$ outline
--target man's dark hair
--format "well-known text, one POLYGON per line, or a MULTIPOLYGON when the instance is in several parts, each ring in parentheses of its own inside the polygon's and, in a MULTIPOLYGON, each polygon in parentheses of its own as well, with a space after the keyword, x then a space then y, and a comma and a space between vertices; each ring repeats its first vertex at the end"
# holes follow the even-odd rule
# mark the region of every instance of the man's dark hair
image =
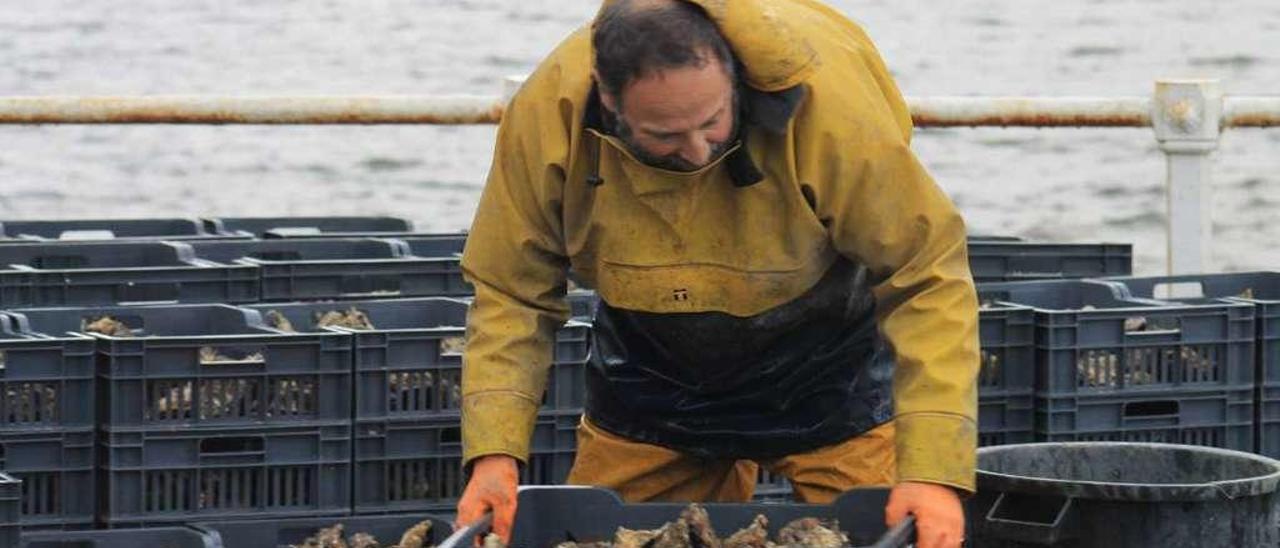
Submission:
POLYGON ((710 60, 708 53, 720 61, 732 80, 736 71, 731 50, 717 27, 699 6, 685 1, 654 2, 650 0, 619 0, 603 10, 594 25, 592 42, 595 52, 595 68, 604 92, 617 96, 632 82, 659 70, 705 66, 710 60))

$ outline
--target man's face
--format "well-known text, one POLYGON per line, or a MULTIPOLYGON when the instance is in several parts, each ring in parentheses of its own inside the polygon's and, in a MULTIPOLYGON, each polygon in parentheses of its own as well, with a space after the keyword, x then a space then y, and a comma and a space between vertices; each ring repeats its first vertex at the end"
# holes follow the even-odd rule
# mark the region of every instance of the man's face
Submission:
POLYGON ((603 95, 603 102, 615 115, 618 123, 617 134, 639 160, 651 166, 677 171, 694 171, 717 159, 732 143, 737 123, 736 90, 721 63, 714 59, 700 67, 685 67, 654 72, 629 84, 618 97, 603 95))

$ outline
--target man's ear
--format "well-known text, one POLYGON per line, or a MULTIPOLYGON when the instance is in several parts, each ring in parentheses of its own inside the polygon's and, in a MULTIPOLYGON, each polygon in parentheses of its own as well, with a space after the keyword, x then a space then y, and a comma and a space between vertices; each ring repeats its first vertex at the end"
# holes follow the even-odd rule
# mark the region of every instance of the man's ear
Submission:
POLYGON ((593 67, 592 72, 592 77, 596 85, 603 106, 612 114, 616 116, 618 112, 618 102, 617 97, 607 92, 601 82, 597 72, 593 67))

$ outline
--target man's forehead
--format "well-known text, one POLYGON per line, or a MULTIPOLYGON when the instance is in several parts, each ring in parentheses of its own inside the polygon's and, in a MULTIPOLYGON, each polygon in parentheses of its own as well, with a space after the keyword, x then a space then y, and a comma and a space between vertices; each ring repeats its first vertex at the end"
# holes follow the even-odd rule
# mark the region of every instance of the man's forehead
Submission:
POLYGON ((622 109, 633 124, 646 129, 650 127, 699 125, 711 119, 731 102, 733 89, 729 79, 717 65, 709 63, 701 67, 694 67, 664 70, 647 76, 630 84, 624 92, 622 99, 622 109))

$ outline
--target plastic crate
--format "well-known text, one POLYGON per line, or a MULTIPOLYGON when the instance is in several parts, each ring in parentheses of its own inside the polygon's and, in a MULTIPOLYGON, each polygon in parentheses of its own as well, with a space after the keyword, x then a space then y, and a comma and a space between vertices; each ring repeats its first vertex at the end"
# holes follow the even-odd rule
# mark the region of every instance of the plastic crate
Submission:
MULTIPOLYGON (((364 514, 400 511, 423 511, 452 512, 465 486, 463 473, 461 429, 458 420, 441 419, 436 421, 414 420, 357 421, 355 440, 355 512, 364 514)), ((581 416, 570 413, 542 413, 538 417, 531 440, 529 463, 521 468, 520 484, 525 485, 560 485, 567 479, 576 451, 576 429, 581 416)))
POLYGON ((220 264, 197 260, 191 248, 180 242, 113 242, 109 243, 35 243, 0 246, 0 306, 9 308, 18 307, 93 305, 133 302, 244 303, 258 300, 258 274, 255 266, 220 264))
POLYGON ((259 428, 230 428, 200 431, 149 430, 101 433, 100 471, 103 487, 99 492, 99 517, 105 526, 115 528, 172 524, 196 520, 301 517, 348 514, 350 509, 351 481, 351 425, 347 422, 318 426, 259 428))
POLYGON ((191 527, 180 526, 178 527, 162 527, 147 529, 121 530, 51 531, 23 531, 21 545, 7 545, 0 542, 0 546, 20 546, 26 548, 223 548, 212 535, 191 527))
POLYGON ((1076 244, 1036 243, 1016 241, 1002 241, 988 237, 978 239, 970 238, 968 246, 970 265, 974 280, 979 283, 1009 281, 1081 278, 1128 275, 1132 273, 1132 244, 1076 244))
MULTIPOLYGON (((459 417, 461 395, 462 354, 465 347, 466 303, 460 300, 427 298, 314 304, 257 305, 248 308, 266 315, 274 311, 285 316, 296 329, 310 329, 315 314, 352 307, 364 312, 375 330, 336 329, 351 334, 355 345, 356 419, 459 417)), ((557 334, 553 360, 543 401, 543 410, 581 411, 585 397, 585 365, 589 344, 589 325, 571 320, 557 334)))
POLYGON ((447 296, 465 293, 459 284, 460 276, 456 259, 410 257, 404 243, 393 240, 363 239, 284 239, 237 242, 192 242, 197 257, 224 263, 234 262, 256 266, 261 276, 261 301, 282 301, 431 296, 447 296))
POLYGON ((1036 399, 1089 394, 1162 394, 1174 389, 1211 388, 1225 390, 1252 389, 1254 385, 1253 355, 1254 311, 1250 305, 1235 303, 1175 304, 1129 298, 1123 286, 1113 282, 1081 281, 1055 281, 979 285, 978 291, 983 301, 1022 305, 1035 309, 1036 335, 1036 399))
POLYGON ((125 239, 175 240, 207 238, 218 236, 205 231, 201 223, 194 219, 115 219, 6 221, 0 222, 0 238, 40 240, 71 241, 125 239))
POLYGON ((599 297, 594 291, 586 290, 577 290, 568 292, 567 297, 570 306, 571 316, 572 319, 589 323, 594 321, 595 312, 599 304, 599 297))
POLYGON ((1195 303, 1217 300, 1252 304, 1255 309, 1255 369, 1258 385, 1255 404, 1257 433, 1256 446, 1261 454, 1274 458, 1280 457, 1280 272, 1233 273, 1109 279, 1124 284, 1132 296, 1195 303))
POLYGON ((94 381, 95 339, 81 334, 55 334, 51 336, 38 336, 18 333, 10 317, 0 312, 0 395, 0 435, 11 433, 53 431, 69 428, 94 426, 94 381))
POLYGON ((57 529, 91 528, 96 514, 92 497, 95 483, 95 431, 90 427, 38 433, 0 435, 0 469, 23 481, 19 506, 22 526, 28 529, 50 528, 57 529))
POLYGON ((462 233, 452 234, 408 235, 398 236, 394 239, 406 245, 411 255, 418 257, 429 258, 448 265, 450 276, 448 280, 448 292, 440 295, 445 296, 457 296, 470 295, 474 294, 474 288, 464 279, 461 269, 461 258, 466 242, 466 234, 462 233))
POLYGON ((15 547, 19 545, 21 529, 19 522, 20 480, 0 472, 0 546, 7 547, 15 547))
POLYGON ((1113 441, 1170 443, 1209 446, 1244 451, 1253 451, 1253 398, 1251 388, 1239 390, 1170 390, 1165 393, 1140 396, 1113 395, 1048 398, 1037 400, 1036 428, 1039 441, 1055 442, 1074 441, 1113 441))
POLYGON ((305 234, 328 233, 401 233, 413 231, 412 223, 401 218, 384 217, 325 216, 323 217, 222 217, 202 219, 204 230, 209 233, 229 235, 248 235, 261 238, 266 236, 268 232, 305 234))
MULTIPOLYGON (((554 546, 571 538, 581 542, 611 540, 617 528, 654 529, 678 518, 686 503, 625 503, 615 492, 591 487, 522 487, 518 495, 518 509, 513 529, 512 546, 554 546)), ((814 517, 837 520, 842 530, 848 533, 854 546, 871 546, 879 548, 906 547, 913 541, 914 525, 913 520, 906 520, 892 530, 886 531, 883 509, 888 499, 888 489, 859 489, 844 493, 829 505, 747 503, 743 504, 708 503, 703 505, 720 537, 748 526, 757 514, 768 517, 770 531, 775 532, 792 520, 804 517, 814 517)), ((459 531, 441 544, 439 548, 468 548, 488 529, 487 521, 459 531)))
POLYGON ((301 544, 319 529, 341 524, 346 536, 361 532, 373 535, 382 546, 393 546, 399 541, 404 531, 425 520, 432 520, 430 533, 425 540, 425 546, 434 546, 447 538, 452 531, 451 520, 435 515, 415 513, 381 516, 358 516, 335 518, 299 518, 279 520, 252 520, 193 524, 198 529, 207 532, 211 548, 283 548, 301 544))
POLYGON ((753 494, 753 500, 760 502, 790 502, 793 498, 793 490, 788 480, 784 477, 773 473, 762 466, 758 468, 757 479, 753 494))
POLYGON ((979 444, 984 446, 1032 441, 1033 434, 1035 367, 1034 311, 1027 307, 1003 304, 986 304, 979 311, 980 353, 980 369, 978 379, 979 403, 979 444))
POLYGON ((351 420, 351 336, 340 332, 285 333, 263 326, 256 312, 227 305, 172 305, 168 306, 41 309, 21 309, 10 312, 20 332, 52 335, 82 330, 82 324, 108 314, 134 330, 133 338, 93 334, 98 340, 97 423, 107 429, 293 425, 318 421, 351 420))

